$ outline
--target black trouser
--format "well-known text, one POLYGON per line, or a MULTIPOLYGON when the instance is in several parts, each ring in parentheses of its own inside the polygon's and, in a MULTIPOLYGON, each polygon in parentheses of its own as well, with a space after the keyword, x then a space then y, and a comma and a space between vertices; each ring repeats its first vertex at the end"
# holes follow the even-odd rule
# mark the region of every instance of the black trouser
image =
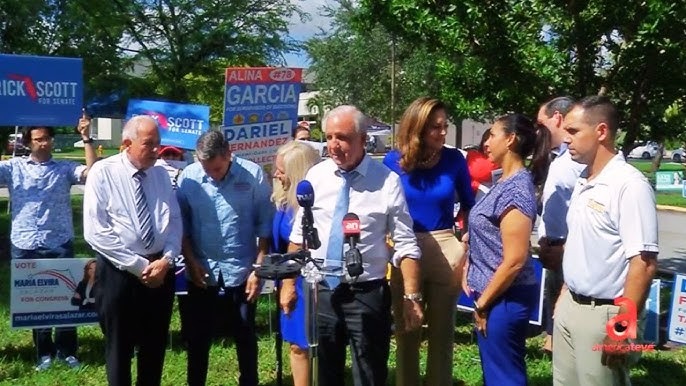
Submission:
MULTIPOLYGON (((56 327, 53 341, 53 328, 45 328, 33 329, 33 339, 39 360, 44 356, 56 356, 61 359, 76 355, 77 345, 77 333, 75 327, 56 327)), ((34 250, 27 250, 21 249, 12 244, 11 247, 11 253, 12 259, 36 259, 59 258, 74 258, 72 241, 71 240, 55 248, 40 247, 34 250)))
POLYGON ((344 375, 346 351, 346 343, 351 345, 353 380, 355 386, 386 386, 391 328, 391 299, 388 284, 382 279, 352 285, 341 284, 333 292, 320 286, 318 309, 319 337, 319 386, 342 386, 346 384, 344 375))
POLYGON ((137 379, 136 384, 145 386, 160 385, 173 302, 174 288, 174 269, 169 270, 162 286, 155 288, 148 288, 136 277, 129 273, 115 268, 107 258, 98 254, 96 273, 96 304, 101 328, 105 337, 106 344, 105 353, 108 384, 112 386, 131 385, 131 361, 135 346, 138 346, 137 359, 137 379))
POLYGON ((200 386, 205 385, 207 375, 210 345, 215 332, 213 328, 219 308, 228 310, 230 327, 236 346, 240 374, 239 379, 239 386, 258 386, 257 359, 257 338, 255 328, 255 319, 256 303, 248 303, 245 291, 245 283, 237 287, 224 288, 224 296, 218 296, 218 287, 200 288, 188 281, 188 316, 186 332, 188 339, 188 350, 187 381, 189 386, 200 386))

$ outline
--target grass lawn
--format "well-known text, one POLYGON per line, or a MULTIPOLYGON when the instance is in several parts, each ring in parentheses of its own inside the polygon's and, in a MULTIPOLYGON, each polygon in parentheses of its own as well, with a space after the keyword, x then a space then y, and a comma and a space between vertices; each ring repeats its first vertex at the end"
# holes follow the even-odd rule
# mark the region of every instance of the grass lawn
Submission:
MULTIPOLYGON (((0 236, 3 249, 0 253, 0 296, 0 385, 44 385, 48 386, 91 385, 106 385, 104 361, 104 342, 99 327, 89 326, 79 328, 80 349, 78 355, 84 366, 78 371, 69 369, 63 365, 58 365, 45 372, 37 373, 34 369, 36 359, 30 332, 26 330, 12 330, 9 326, 9 286, 10 278, 7 248, 8 242, 9 216, 6 212, 7 199, 0 199, 0 236)), ((682 385, 686 379, 686 348, 670 351, 658 351, 646 354, 632 370, 633 385, 682 385)), ((478 385, 482 383, 478 351, 468 314, 458 313, 454 351, 453 377, 462 380, 468 385, 478 385)), ((262 385, 276 385, 274 340, 269 321, 275 306, 268 296, 262 296, 259 302, 257 320, 259 335, 259 374, 262 385)), ((207 385, 238 385, 238 367, 234 346, 230 339, 218 338, 211 350, 207 385)), ((180 342, 178 313, 175 311, 172 321, 171 343, 166 355, 162 385, 179 385, 185 383, 186 365, 186 354, 180 342)), ((528 340, 526 356, 530 386, 552 385, 551 360, 541 353, 542 338, 535 337, 528 340)), ((76 235, 75 250, 78 255, 91 256, 90 252, 82 237, 81 212, 82 196, 73 196, 73 201, 76 235)), ((285 385, 291 385, 287 345, 283 346, 285 385)), ((392 340, 389 367, 391 385, 395 376, 395 346, 392 340)), ((421 360, 424 365, 427 357, 423 354, 421 360)))
MULTIPOLYGON (((686 208, 686 198, 682 197, 681 192, 656 192, 656 200, 658 205, 663 205, 681 207, 686 208)), ((653 162, 649 160, 630 160, 629 162, 640 171, 644 173, 649 180, 654 182, 654 174, 650 170, 653 162)), ((686 171, 684 164, 673 163, 668 160, 663 160, 658 171, 686 171)))

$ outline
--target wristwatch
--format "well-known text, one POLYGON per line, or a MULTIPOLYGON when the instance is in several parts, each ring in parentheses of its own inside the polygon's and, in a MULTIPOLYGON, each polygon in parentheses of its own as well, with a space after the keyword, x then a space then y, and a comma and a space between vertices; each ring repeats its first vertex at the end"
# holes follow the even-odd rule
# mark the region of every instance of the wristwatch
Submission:
POLYGON ((422 302, 423 300, 423 298, 422 293, 418 293, 420 292, 416 293, 404 294, 403 298, 406 300, 409 300, 415 302, 422 302))
POLYGON ((90 144, 94 142, 94 139, 89 137, 90 138, 84 139, 82 139, 82 142, 85 144, 90 144))
POLYGON ((175 259, 173 257, 169 256, 164 256, 163 258, 167 261, 169 268, 174 268, 175 264, 175 259))

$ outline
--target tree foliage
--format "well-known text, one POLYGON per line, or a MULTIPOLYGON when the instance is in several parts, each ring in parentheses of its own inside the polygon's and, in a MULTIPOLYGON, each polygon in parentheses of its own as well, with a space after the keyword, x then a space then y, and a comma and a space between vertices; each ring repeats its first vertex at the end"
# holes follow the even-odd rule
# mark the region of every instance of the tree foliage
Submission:
POLYGON ((336 6, 326 7, 326 11, 333 19, 332 31, 327 33, 323 32, 306 42, 306 50, 312 61, 310 70, 316 72, 316 85, 320 92, 319 102, 329 106, 344 104, 352 104, 358 106, 369 115, 381 120, 391 121, 399 115, 392 110, 391 97, 391 85, 392 71, 395 71, 394 86, 395 111, 400 110, 418 96, 432 94, 437 86, 434 80, 434 64, 428 51, 399 39, 395 39, 380 24, 367 29, 357 29, 354 21, 359 11, 351 0, 339 0, 336 6))
POLYGON ((161 99, 178 102, 194 102, 211 105, 212 121, 221 121, 224 78, 224 71, 227 66, 255 66, 284 64, 283 54, 298 47, 297 43, 288 39, 288 19, 295 14, 304 20, 309 16, 301 12, 296 3, 289 0, 237 0, 227 1, 205 0, 3 0, 0 4, 0 51, 8 53, 82 57, 84 61, 84 77, 87 83, 87 99, 94 96, 120 93, 123 97, 122 104, 129 97, 161 99))
POLYGON ((683 119, 667 118, 669 106, 683 106, 686 77, 686 3, 661 0, 630 1, 621 4, 611 0, 488 0, 439 1, 431 0, 361 0, 356 22, 361 29, 372 30, 379 23, 396 36, 414 42, 416 47, 426 49, 436 57, 436 76, 441 85, 439 96, 455 108, 458 116, 482 118, 509 111, 535 112, 539 103, 552 96, 566 93, 578 98, 590 94, 605 93, 617 102, 623 112, 623 126, 627 132, 625 146, 631 145, 637 137, 651 136, 660 140, 683 131, 683 119))
POLYGON ((288 19, 295 14, 306 17, 290 0, 241 0, 227 1, 205 0, 112 0, 113 7, 128 16, 119 20, 125 30, 124 44, 134 53, 133 58, 148 66, 147 80, 154 87, 150 92, 172 100, 206 102, 213 95, 212 111, 222 111, 213 106, 223 98, 223 74, 226 66, 254 66, 283 64, 282 54, 296 48, 296 44, 286 38, 288 31, 288 19))

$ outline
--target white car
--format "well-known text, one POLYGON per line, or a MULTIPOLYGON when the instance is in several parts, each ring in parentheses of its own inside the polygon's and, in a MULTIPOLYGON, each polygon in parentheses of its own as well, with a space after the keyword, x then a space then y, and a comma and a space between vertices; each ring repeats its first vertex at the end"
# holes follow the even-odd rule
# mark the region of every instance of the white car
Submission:
POLYGON ((646 144, 636 147, 629 152, 628 158, 650 159, 656 156, 659 150, 659 146, 656 142, 652 141, 648 141, 646 144))
POLYGON ((686 151, 683 147, 674 150, 670 152, 672 161, 674 162, 679 163, 686 161, 686 151))

